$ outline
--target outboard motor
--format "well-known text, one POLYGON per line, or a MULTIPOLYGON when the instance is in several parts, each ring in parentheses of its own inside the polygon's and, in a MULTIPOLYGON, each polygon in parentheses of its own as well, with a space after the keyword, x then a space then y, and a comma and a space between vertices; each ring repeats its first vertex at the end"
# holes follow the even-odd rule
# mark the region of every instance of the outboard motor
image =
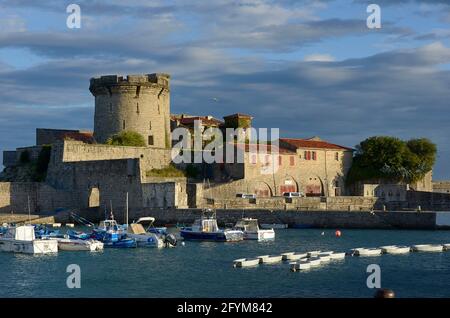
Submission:
POLYGON ((164 239, 164 244, 165 242, 166 246, 175 246, 177 245, 177 241, 176 237, 172 234, 167 234, 164 239))

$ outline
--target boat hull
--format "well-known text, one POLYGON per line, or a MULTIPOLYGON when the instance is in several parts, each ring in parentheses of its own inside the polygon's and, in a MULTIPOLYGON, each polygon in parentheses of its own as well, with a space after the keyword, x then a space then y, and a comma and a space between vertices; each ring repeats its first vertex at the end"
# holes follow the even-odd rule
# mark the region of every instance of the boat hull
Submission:
POLYGON ((140 247, 159 248, 163 248, 165 244, 164 245, 164 241, 155 234, 129 234, 128 232, 127 237, 134 239, 135 241, 136 239, 137 246, 140 247))
POLYGON ((189 229, 182 229, 180 232, 181 237, 185 240, 209 241, 223 242, 227 242, 240 241, 244 239, 244 233, 241 231, 231 231, 209 232, 196 232, 189 229))
POLYGON ((245 231, 244 234, 244 239, 247 240, 256 240, 260 241, 273 240, 275 239, 275 231, 272 229, 268 230, 258 230, 257 232, 253 232, 245 231))
POLYGON ((53 240, 42 240, 24 241, 9 239, 0 239, 0 251, 21 253, 32 254, 43 254, 58 253, 58 243, 53 240))
POLYGON ((68 251, 99 251, 104 249, 104 244, 98 241, 90 240, 91 241, 77 240, 59 240, 58 243, 58 248, 59 250, 68 251))

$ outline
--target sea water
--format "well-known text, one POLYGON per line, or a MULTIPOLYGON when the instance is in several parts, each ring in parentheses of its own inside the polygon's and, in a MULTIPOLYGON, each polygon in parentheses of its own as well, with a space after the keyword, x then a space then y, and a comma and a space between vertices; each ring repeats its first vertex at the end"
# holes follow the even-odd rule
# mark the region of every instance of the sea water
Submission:
POLYGON ((301 229, 276 230, 276 240, 269 242, 246 241, 235 243, 198 242, 187 241, 185 245, 167 249, 142 248, 134 249, 106 249, 102 252, 73 252, 61 251, 56 255, 37 256, 0 252, 0 297, 212 297, 372 297, 375 291, 367 287, 367 267, 371 264, 379 264, 381 271, 381 287, 393 289, 397 297, 450 297, 450 251, 441 253, 411 253, 404 255, 383 255, 375 257, 347 257, 343 260, 332 261, 313 269, 299 272, 290 272, 288 263, 262 265, 252 268, 236 268, 232 267, 234 259, 254 257, 261 255, 316 250, 343 252, 359 247, 376 247, 386 245, 401 245, 450 243, 450 231, 366 230, 342 230, 342 237, 336 238, 333 230, 301 229), (80 265, 81 288, 68 288, 66 282, 70 274, 66 270, 70 264, 80 265))

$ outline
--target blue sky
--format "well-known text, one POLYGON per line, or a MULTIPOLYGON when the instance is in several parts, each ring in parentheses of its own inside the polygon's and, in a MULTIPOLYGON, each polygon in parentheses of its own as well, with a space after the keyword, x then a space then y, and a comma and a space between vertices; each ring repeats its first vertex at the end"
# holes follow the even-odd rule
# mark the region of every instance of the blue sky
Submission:
POLYGON ((0 0, 0 96, 1 100, 0 131, 0 150, 33 144, 36 127, 93 129, 93 99, 88 90, 90 77, 107 74, 128 74, 166 72, 172 75, 172 113, 210 114, 219 117, 235 112, 254 114, 256 127, 279 127, 284 137, 308 137, 316 135, 336 143, 351 146, 372 135, 393 135, 402 138, 428 137, 438 144, 439 154, 434 173, 435 179, 450 179, 449 105, 450 93, 450 2, 443 0, 324 0, 320 1, 266 0, 194 0, 120 1, 0 0), (366 6, 373 2, 379 4, 382 11, 382 28, 378 30, 366 28, 366 6), (70 3, 81 5, 82 29, 68 29, 66 7, 70 3))

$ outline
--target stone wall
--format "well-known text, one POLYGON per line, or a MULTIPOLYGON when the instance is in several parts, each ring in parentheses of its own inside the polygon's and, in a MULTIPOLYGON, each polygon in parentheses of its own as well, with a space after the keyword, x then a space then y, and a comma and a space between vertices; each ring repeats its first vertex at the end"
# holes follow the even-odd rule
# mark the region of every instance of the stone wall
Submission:
POLYGON ((436 181, 434 182, 433 183, 433 192, 442 193, 449 193, 450 195, 450 181, 436 181))
MULTIPOLYGON (((244 212, 245 217, 257 218, 260 223, 285 223, 292 227, 297 226, 306 226, 310 227, 340 229, 346 228, 377 229, 436 229, 436 213, 426 212, 419 213, 409 212, 377 212, 373 213, 367 212, 318 211, 304 211, 262 210, 250 210, 244 212)), ((192 209, 188 210, 180 210, 144 209, 146 210, 132 211, 133 218, 137 218, 143 216, 154 216, 158 225, 171 224, 183 224, 188 225, 192 224, 195 219, 200 217, 201 210, 192 209)), ((229 223, 234 223, 244 215, 242 210, 217 210, 217 216, 219 224, 223 225, 229 223)))
POLYGON ((154 183, 142 184, 142 188, 143 206, 153 208, 187 208, 187 199, 186 182, 164 182, 162 183, 154 183))
POLYGON ((52 144, 63 139, 66 134, 71 133, 78 133, 81 131, 77 130, 53 129, 47 129, 37 128, 36 131, 36 145, 45 145, 52 144))

